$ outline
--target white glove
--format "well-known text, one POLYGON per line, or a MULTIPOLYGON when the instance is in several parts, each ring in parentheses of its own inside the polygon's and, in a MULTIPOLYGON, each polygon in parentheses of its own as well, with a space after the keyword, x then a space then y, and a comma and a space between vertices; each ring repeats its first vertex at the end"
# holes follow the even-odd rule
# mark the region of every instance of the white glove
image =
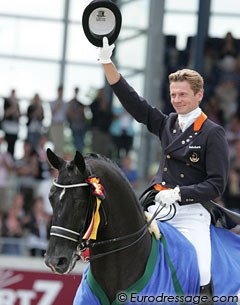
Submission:
POLYGON ((98 61, 103 64, 107 64, 112 62, 111 59, 112 54, 113 50, 115 47, 115 45, 113 43, 110 47, 109 45, 107 37, 104 37, 103 40, 103 46, 102 48, 98 48, 99 51, 98 56, 98 61))
POLYGON ((161 205, 162 206, 168 207, 170 206, 177 201, 181 201, 180 191, 179 187, 175 187, 174 189, 164 190, 160 191, 155 197, 155 201, 161 205))

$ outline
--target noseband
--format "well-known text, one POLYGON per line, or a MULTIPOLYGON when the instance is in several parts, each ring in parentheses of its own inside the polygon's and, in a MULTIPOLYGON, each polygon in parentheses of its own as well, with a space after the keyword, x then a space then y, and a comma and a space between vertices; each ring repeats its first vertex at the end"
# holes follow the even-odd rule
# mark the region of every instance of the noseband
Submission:
MULTIPOLYGON (((90 240, 85 240, 80 242, 81 234, 75 231, 59 226, 52 226, 50 232, 50 236, 55 236, 72 241, 77 243, 77 249, 76 254, 85 260, 82 255, 82 252, 88 248, 95 248, 95 247, 109 244, 126 240, 132 238, 137 237, 133 242, 125 246, 116 249, 90 256, 87 260, 91 260, 99 258, 109 254, 124 250, 135 244, 142 239, 147 232, 150 225, 156 216, 160 212, 158 209, 153 215, 151 219, 142 227, 137 231, 133 233, 128 235, 110 239, 102 241, 96 241, 94 242, 90 240)), ((54 179, 53 183, 56 187, 63 188, 63 189, 90 186, 90 183, 83 183, 67 185, 58 184, 54 179)))

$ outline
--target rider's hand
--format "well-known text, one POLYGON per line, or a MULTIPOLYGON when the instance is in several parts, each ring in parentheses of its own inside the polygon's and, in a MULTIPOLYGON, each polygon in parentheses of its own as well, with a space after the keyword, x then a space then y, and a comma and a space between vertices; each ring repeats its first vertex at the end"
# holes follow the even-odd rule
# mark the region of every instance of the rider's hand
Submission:
POLYGON ((178 201, 181 201, 181 199, 179 187, 175 187, 174 189, 164 190, 160 191, 155 197, 155 201, 161 205, 162 206, 168 207, 172 205, 174 203, 178 201))
POLYGON ((113 50, 115 47, 115 45, 113 43, 110 47, 109 45, 107 37, 104 37, 103 40, 103 46, 102 48, 98 48, 99 51, 98 56, 98 61, 103 64, 107 64, 112 62, 111 59, 112 54, 113 50))

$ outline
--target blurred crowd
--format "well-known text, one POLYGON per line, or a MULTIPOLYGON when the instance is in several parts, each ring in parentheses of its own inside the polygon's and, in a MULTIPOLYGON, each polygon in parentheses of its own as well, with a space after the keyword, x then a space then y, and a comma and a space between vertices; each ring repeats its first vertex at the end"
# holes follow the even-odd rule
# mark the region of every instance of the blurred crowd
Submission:
MULTIPOLYGON (((43 102, 39 93, 35 94, 29 103, 25 113, 21 112, 20 101, 17 96, 16 90, 12 89, 11 94, 3 99, 3 113, 0 129, 0 248, 0 254, 43 256, 46 249, 52 215, 52 211, 48 198, 48 193, 57 172, 49 166, 46 154, 46 147, 51 146, 57 154, 67 159, 72 159, 76 149, 84 154, 91 151, 102 154, 116 161, 129 180, 135 190, 139 188, 139 178, 133 151, 133 144, 135 133, 133 120, 121 106, 112 104, 104 88, 99 89, 90 104, 86 105, 79 100, 79 88, 75 87, 71 101, 64 101, 63 96, 63 85, 57 87, 56 100, 43 102), (16 149, 19 138, 19 130, 22 117, 25 117, 27 134, 22 141, 22 154, 19 155, 16 149), (44 119, 46 115, 44 105, 48 103, 50 115, 49 126, 44 125, 44 119), (70 131, 71 149, 66 150, 66 141, 65 132, 66 128, 70 131)), ((218 202, 235 211, 240 213, 240 50, 240 42, 227 32, 225 39, 207 39, 205 48, 203 74, 205 82, 205 95, 201 106, 210 119, 221 125, 225 128, 230 150, 230 168, 228 185, 223 197, 218 198, 218 202)), ((162 99, 165 103, 163 109, 167 114, 171 111, 167 87, 167 77, 169 73, 185 67, 191 68, 191 56, 176 49, 175 45, 170 43, 166 48, 164 73, 166 86, 162 88, 162 99)))
POLYGON ((205 92, 206 90, 205 99, 203 102, 203 110, 205 111, 209 118, 221 125, 225 128, 230 151, 230 167, 229 178, 227 188, 222 199, 221 200, 226 207, 237 212, 240 212, 240 40, 235 39, 229 31, 224 38, 216 42, 209 39, 206 45, 204 59, 204 78, 206 83, 205 92))
POLYGON ((138 175, 133 165, 132 149, 134 135, 133 120, 120 105, 112 106, 103 87, 98 90, 90 105, 84 105, 78 98, 80 88, 74 88, 73 96, 70 101, 64 101, 63 96, 63 87, 61 84, 57 89, 56 99, 48 102, 50 118, 49 126, 44 125, 45 111, 44 103, 41 98, 39 93, 35 94, 24 113, 21 112, 21 100, 18 99, 16 90, 12 90, 9 96, 4 98, 3 107, 3 116, 1 121, 0 140, 0 237, 0 254, 29 254, 33 256, 38 255, 42 256, 46 248, 52 214, 52 210, 48 198, 48 193, 56 173, 51 167, 47 159, 46 150, 47 146, 54 149, 55 153, 67 160, 73 159, 76 149, 84 154, 90 151, 99 153, 115 160, 125 173, 133 187, 137 187, 138 175), (21 120, 26 122, 26 137, 21 139, 22 153, 18 152, 19 134, 21 120), (70 135, 66 140, 65 129, 70 130, 70 135))

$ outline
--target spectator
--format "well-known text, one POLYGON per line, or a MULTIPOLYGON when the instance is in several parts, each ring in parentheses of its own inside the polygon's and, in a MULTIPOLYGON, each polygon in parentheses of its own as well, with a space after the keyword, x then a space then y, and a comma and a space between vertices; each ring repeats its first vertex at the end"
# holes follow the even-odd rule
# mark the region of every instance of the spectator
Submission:
POLYGON ((224 125, 223 112, 220 108, 219 103, 220 105, 219 99, 216 94, 211 94, 213 95, 210 95, 205 103, 204 102, 203 108, 209 119, 210 119, 216 123, 223 126, 224 125))
MULTIPOLYGON (((3 220, 3 214, 0 210, 0 238, 2 236, 2 232, 3 220)), ((0 254, 1 252, 1 242, 0 244, 0 254)))
POLYGON ((133 161, 131 156, 130 155, 126 155, 123 159, 121 168, 123 172, 134 189, 136 189, 138 186, 138 181, 139 183, 138 176, 138 172, 133 166, 133 161))
POLYGON ((48 241, 48 233, 49 229, 50 219, 44 210, 44 205, 42 197, 36 197, 34 201, 33 206, 30 213, 29 214, 29 219, 27 223, 26 222, 25 227, 27 230, 27 243, 30 253, 31 256, 44 256, 47 247, 48 241))
MULTIPOLYGON (((240 53, 237 58, 235 63, 236 63, 235 68, 235 72, 236 76, 235 74, 236 83, 238 88, 240 87, 240 53)), ((238 101, 238 113, 240 116, 240 92, 239 90, 238 101)))
POLYGON ((203 56, 204 56, 204 67, 203 71, 204 79, 207 80, 211 79, 212 72, 216 64, 217 60, 216 51, 211 40, 212 39, 207 39, 205 44, 203 56))
POLYGON ((24 206, 24 196, 20 193, 16 193, 14 198, 13 201, 12 208, 14 209, 16 216, 20 221, 22 225, 24 224, 25 220, 26 214, 23 208, 24 206))
POLYGON ((237 41, 233 36, 231 32, 227 32, 224 38, 220 47, 220 59, 223 59, 227 57, 231 57, 236 58, 238 54, 238 48, 237 41))
POLYGON ((9 193, 9 186, 10 174, 14 169, 14 162, 11 154, 4 149, 4 133, 0 131, 0 212, 6 212, 8 209, 10 205, 8 193, 9 193))
POLYGON ((23 194, 24 198, 24 209, 27 213, 30 210, 32 202, 33 202, 35 185, 35 179, 38 175, 38 158, 36 152, 32 150, 31 144, 27 141, 25 141, 23 145, 24 151, 24 153, 22 158, 16 161, 15 166, 16 164, 17 183, 17 187, 19 191, 23 194))
POLYGON ((4 110, 3 123, 2 127, 5 133, 5 139, 8 145, 8 151, 12 156, 14 159, 15 149, 15 144, 18 138, 19 126, 20 111, 17 98, 15 89, 12 89, 11 93, 9 97, 4 99, 4 110))
POLYGON ((114 115, 112 123, 110 129, 115 147, 118 159, 127 155, 131 149, 132 148, 134 132, 133 127, 133 120, 131 116, 126 112, 122 106, 118 107, 113 108, 113 115, 114 115))
POLYGON ((42 122, 43 122, 44 117, 44 113, 42 105, 42 101, 39 95, 39 94, 36 93, 33 98, 27 110, 27 119, 28 117, 27 125, 28 133, 27 138, 28 140, 31 144, 34 149, 36 149, 37 144, 42 132, 43 126, 42 122))
POLYGON ((237 41, 232 35, 229 31, 223 40, 222 44, 220 47, 219 54, 218 69, 219 67, 218 74, 218 75, 220 82, 222 78, 226 78, 230 79, 235 82, 236 82, 238 76, 236 72, 237 68, 237 64, 238 50, 237 41))
POLYGON ((92 121, 91 125, 92 131, 92 150, 97 153, 110 157, 111 146, 111 142, 110 131, 109 131, 112 120, 112 115, 110 102, 107 99, 105 93, 104 88, 98 89, 97 95, 90 107, 92 114, 92 121))
POLYGON ((233 115, 229 122, 225 127, 226 135, 228 142, 230 154, 230 157, 233 157, 236 152, 236 144, 239 139, 240 141, 240 119, 237 115, 233 115))
POLYGON ((226 125, 230 120, 232 116, 236 113, 237 109, 237 103, 238 91, 235 83, 233 79, 229 77, 223 77, 221 81, 215 88, 215 93, 219 101, 219 107, 223 114, 224 121, 224 125, 226 125))
POLYGON ((6 238, 3 242, 2 250, 2 254, 13 255, 22 255, 23 253, 21 242, 20 238, 23 236, 23 231, 20 220, 19 220, 18 216, 14 207, 11 207, 4 215, 3 219, 2 228, 2 237, 6 238), (11 240, 10 238, 15 238, 11 240))
POLYGON ((35 177, 36 179, 41 180, 47 179, 51 176, 50 169, 50 165, 47 158, 46 149, 46 145, 48 141, 48 137, 46 134, 42 134, 39 139, 37 144, 36 151, 38 163, 38 169, 37 173, 35 177))
POLYGON ((240 204, 239 206, 240 200, 240 140, 239 138, 236 142, 235 147, 234 154, 232 158, 231 157, 230 168, 229 177, 227 189, 225 198, 226 206, 226 207, 239 213, 240 213, 240 204))
POLYGON ((52 120, 50 128, 50 136, 52 141, 54 145, 54 149, 55 153, 62 156, 63 155, 64 147, 64 125, 66 117, 66 109, 67 105, 63 100, 63 87, 64 86, 60 85, 57 90, 57 96, 56 100, 50 103, 50 105, 52 116, 52 120))
POLYGON ((52 216, 52 209, 51 205, 49 201, 48 195, 53 181, 57 176, 58 172, 55 168, 51 168, 50 171, 51 176, 40 181, 36 190, 36 195, 43 198, 44 208, 45 213, 50 216, 52 216))
POLYGON ((86 129, 86 119, 84 109, 85 107, 78 99, 79 88, 77 86, 74 90, 74 97, 69 101, 67 111, 67 119, 69 123, 70 128, 72 132, 72 135, 75 148, 76 149, 80 152, 83 152, 84 145, 84 141, 86 129))

